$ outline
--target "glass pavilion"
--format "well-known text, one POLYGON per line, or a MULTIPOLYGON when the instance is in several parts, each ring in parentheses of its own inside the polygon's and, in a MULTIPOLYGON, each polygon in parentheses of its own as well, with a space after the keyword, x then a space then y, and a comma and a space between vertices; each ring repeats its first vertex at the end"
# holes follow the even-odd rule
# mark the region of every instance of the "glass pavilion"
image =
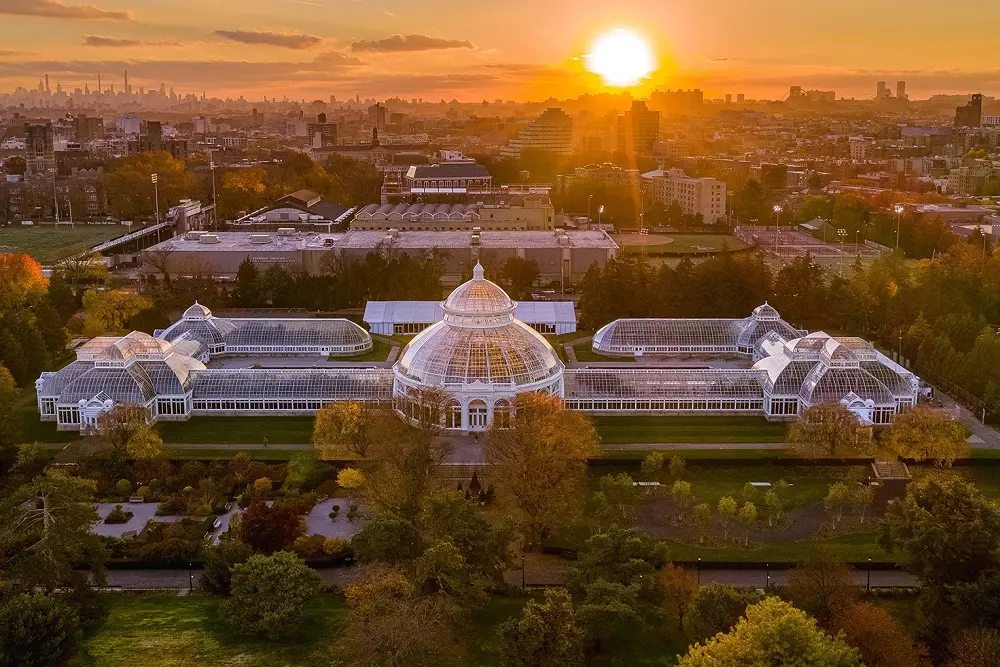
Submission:
POLYGON ((122 337, 97 337, 79 347, 76 360, 57 372, 44 374, 35 382, 42 421, 55 421, 62 430, 89 430, 101 413, 122 402, 145 406, 153 420, 185 420, 194 415, 308 415, 334 400, 392 404, 399 413, 413 420, 427 418, 427 396, 438 402, 432 414, 446 430, 479 431, 510 413, 517 393, 542 392, 562 397, 569 408, 593 414, 648 414, 761 415, 770 420, 789 420, 820 403, 841 402, 867 423, 885 424, 916 401, 920 380, 861 339, 800 331, 783 320, 774 308, 764 303, 745 319, 620 319, 605 326, 594 336, 593 349, 602 354, 644 356, 643 364, 581 364, 567 369, 545 337, 515 317, 517 305, 499 286, 485 279, 483 268, 477 264, 471 280, 456 288, 440 306, 444 316, 411 339, 392 368, 371 362, 318 367, 236 368, 206 368, 216 356, 318 356, 355 354, 372 348, 370 334, 348 320, 318 319, 219 318, 196 302, 177 323, 153 337, 137 331, 122 337))

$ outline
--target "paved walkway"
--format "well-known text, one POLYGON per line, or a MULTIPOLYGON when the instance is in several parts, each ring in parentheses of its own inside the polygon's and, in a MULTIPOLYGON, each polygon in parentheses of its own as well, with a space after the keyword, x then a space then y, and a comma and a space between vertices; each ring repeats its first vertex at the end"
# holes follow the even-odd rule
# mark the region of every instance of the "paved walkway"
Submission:
MULTIPOLYGON (((187 591, 191 585, 197 588, 201 573, 201 568, 181 569, 110 570, 107 574, 108 587, 124 590, 166 590, 187 591)), ((696 574, 701 584, 722 583, 763 588, 769 583, 773 585, 783 585, 788 577, 785 570, 765 569, 727 569, 706 567, 696 574)), ((560 567, 538 567, 530 564, 524 574, 524 584, 528 586, 556 586, 562 584, 562 577, 569 563, 560 559, 560 567)), ((870 574, 870 585, 874 588, 897 587, 916 587, 918 583, 915 577, 907 573, 893 570, 872 570, 870 574)), ((358 572, 355 566, 318 569, 322 581, 329 585, 344 586, 353 582, 358 572)), ((520 586, 522 582, 522 570, 518 568, 507 571, 504 578, 510 584, 520 586)), ((854 582, 861 588, 869 585, 868 572, 862 568, 853 572, 854 582)))
POLYGON ((1000 432, 993 428, 982 423, 979 415, 975 415, 968 409, 944 393, 937 391, 934 398, 943 405, 943 409, 956 416, 962 424, 974 434, 968 439, 973 448, 994 449, 1000 449, 1000 432))

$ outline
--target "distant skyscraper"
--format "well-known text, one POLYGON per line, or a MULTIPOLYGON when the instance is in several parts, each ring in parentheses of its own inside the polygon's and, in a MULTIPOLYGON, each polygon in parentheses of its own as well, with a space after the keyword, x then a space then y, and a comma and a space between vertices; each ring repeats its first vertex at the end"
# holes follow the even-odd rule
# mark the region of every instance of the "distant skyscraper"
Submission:
POLYGON ((501 154, 505 157, 520 157, 522 150, 540 150, 568 156, 572 151, 573 121, 561 108, 549 108, 543 114, 533 121, 524 129, 506 146, 501 149, 501 154))
POLYGON ((982 94, 973 94, 971 100, 963 107, 956 108, 955 127, 980 127, 982 123, 982 94))
POLYGON ((381 103, 377 103, 368 109, 369 123, 370 126, 384 133, 386 127, 388 114, 387 107, 381 103))
POLYGON ((906 82, 901 80, 902 81, 897 81, 896 88, 896 98, 902 101, 907 99, 906 90, 906 82))
POLYGON ((627 112, 618 116, 617 147, 618 152, 624 154, 647 154, 651 152, 653 145, 659 140, 659 129, 660 113, 649 109, 644 101, 633 101, 631 109, 627 112))
POLYGON ((878 81, 877 86, 876 100, 882 101, 886 97, 887 89, 887 85, 885 81, 878 81))
POLYGON ((732 103, 732 94, 726 94, 725 99, 725 103, 728 105, 732 103))
POLYGON ((737 103, 742 105, 745 101, 745 96, 743 93, 739 93, 738 95, 737 93, 737 103))

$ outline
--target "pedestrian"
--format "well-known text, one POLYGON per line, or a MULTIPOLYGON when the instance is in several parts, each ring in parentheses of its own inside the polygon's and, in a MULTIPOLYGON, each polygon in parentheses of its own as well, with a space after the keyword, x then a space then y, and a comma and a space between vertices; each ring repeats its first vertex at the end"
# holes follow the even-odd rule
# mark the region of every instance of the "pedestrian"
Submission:
POLYGON ((267 437, 263 437, 263 447, 266 448, 267 448, 268 445, 268 441, 267 437))

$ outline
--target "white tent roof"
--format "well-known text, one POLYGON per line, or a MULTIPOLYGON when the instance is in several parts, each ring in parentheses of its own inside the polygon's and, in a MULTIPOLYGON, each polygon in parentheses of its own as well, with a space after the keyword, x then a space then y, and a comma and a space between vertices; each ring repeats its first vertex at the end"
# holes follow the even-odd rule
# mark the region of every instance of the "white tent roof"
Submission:
MULTIPOLYGON (((403 324, 410 323, 431 323, 439 321, 443 318, 444 313, 439 302, 431 301, 368 301, 366 307, 363 320, 373 326, 379 323, 403 324)), ((575 307, 573 302, 568 301, 562 302, 546 301, 544 302, 518 302, 514 314, 515 318, 528 324, 565 322, 576 323, 575 307)))

